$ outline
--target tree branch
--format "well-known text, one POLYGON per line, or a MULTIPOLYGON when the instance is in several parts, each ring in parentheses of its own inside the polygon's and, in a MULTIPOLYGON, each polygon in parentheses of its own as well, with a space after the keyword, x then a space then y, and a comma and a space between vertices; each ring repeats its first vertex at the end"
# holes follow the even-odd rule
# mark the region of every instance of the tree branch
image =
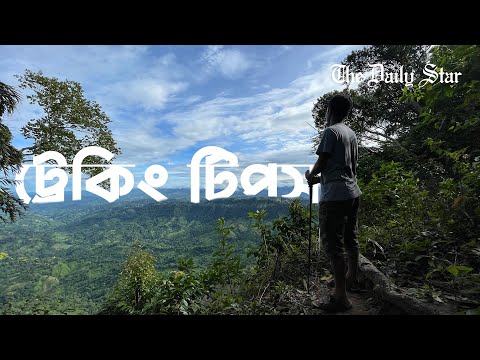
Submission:
POLYGON ((412 99, 410 99, 411 102, 413 106, 418 113, 419 114, 423 113, 422 112, 422 107, 419 105, 420 104, 412 99))
POLYGON ((371 153, 371 154, 375 154, 375 152, 371 150, 371 149, 365 146, 359 146, 359 148, 367 151, 371 153))
POLYGON ((35 146, 31 146, 29 147, 25 147, 20 149, 19 151, 22 152, 35 149, 35 146))
POLYGON ((366 132, 379 136, 380 136, 390 141, 396 145, 401 148, 408 153, 410 153, 416 157, 417 157, 416 155, 407 149, 403 146, 395 139, 387 135, 383 134, 379 132, 374 131, 367 129, 365 129, 366 132))

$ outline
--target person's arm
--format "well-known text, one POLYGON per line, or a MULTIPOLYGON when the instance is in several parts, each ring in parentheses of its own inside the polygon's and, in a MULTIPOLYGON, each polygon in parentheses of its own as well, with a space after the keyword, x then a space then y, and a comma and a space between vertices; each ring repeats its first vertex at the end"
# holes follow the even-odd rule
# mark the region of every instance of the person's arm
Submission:
POLYGON ((306 176, 308 183, 313 185, 320 182, 320 178, 315 176, 325 169, 327 162, 331 155, 330 153, 322 152, 321 151, 318 158, 311 171, 306 176))
POLYGON ((334 147, 337 140, 337 136, 335 132, 331 128, 327 128, 324 132, 322 139, 316 152, 319 156, 311 171, 309 172, 307 171, 305 175, 309 184, 315 184, 320 182, 319 178, 315 176, 324 170, 326 167, 328 159, 330 158, 334 151, 334 147))

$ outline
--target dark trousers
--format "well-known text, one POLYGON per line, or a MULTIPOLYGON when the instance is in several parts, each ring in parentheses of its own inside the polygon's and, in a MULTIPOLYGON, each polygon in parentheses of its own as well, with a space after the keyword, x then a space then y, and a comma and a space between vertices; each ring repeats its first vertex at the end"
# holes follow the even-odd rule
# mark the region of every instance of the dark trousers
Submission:
POLYGON ((357 236, 358 232, 358 211, 360 203, 360 197, 357 198, 340 201, 332 201, 320 202, 319 211, 319 223, 321 243, 325 250, 328 257, 333 261, 340 256, 344 256, 344 249, 348 257, 353 259, 358 258, 358 240, 357 236))

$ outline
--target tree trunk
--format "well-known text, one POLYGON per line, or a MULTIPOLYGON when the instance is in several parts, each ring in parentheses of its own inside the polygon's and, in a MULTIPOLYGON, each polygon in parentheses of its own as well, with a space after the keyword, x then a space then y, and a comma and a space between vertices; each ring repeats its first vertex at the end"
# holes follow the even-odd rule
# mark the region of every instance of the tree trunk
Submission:
POLYGON ((402 290, 395 285, 366 258, 360 254, 359 261, 360 278, 363 277, 364 282, 371 282, 373 285, 373 290, 374 296, 391 305, 398 309, 405 314, 428 315, 437 314, 450 314, 455 310, 447 305, 433 305, 403 293, 402 290))
POLYGON ((139 309, 140 307, 139 305, 140 301, 140 290, 141 289, 137 288, 135 290, 135 310, 141 310, 139 309))

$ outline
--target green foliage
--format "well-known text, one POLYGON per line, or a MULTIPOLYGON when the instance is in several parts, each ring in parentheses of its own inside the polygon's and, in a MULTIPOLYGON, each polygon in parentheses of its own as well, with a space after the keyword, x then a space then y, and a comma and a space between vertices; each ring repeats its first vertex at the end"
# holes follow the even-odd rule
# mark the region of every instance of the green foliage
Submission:
POLYGON ((117 284, 112 293, 112 298, 106 307, 114 308, 109 311, 131 314, 139 313, 150 300, 153 294, 158 279, 154 264, 155 264, 155 257, 148 251, 144 250, 138 242, 135 242, 131 248, 127 259, 123 267, 117 284))
POLYGON ((433 154, 434 153, 438 160, 449 164, 446 176, 438 182, 438 191, 433 194, 435 199, 430 212, 432 219, 437 226, 443 229, 444 234, 452 234, 455 236, 465 236, 468 238, 474 238, 478 233, 478 227, 480 223, 480 212, 477 207, 480 201, 480 156, 472 157, 472 150, 465 148, 454 150, 450 148, 445 149, 444 141, 435 141, 431 138, 426 138, 425 143, 433 154))
MULTIPOLYGON (((404 156, 410 156, 410 151, 399 143, 398 138, 409 132, 415 126, 417 119, 417 105, 415 101, 400 101, 405 86, 401 83, 389 83, 382 81, 372 85, 368 83, 370 76, 364 76, 365 80, 363 80, 356 89, 347 89, 343 91, 351 96, 354 105, 351 113, 346 122, 356 133, 361 144, 366 140, 374 141, 378 144, 390 144, 400 149, 404 156)), ((353 52, 345 58, 342 64, 349 66, 351 72, 361 72, 365 74, 371 70, 370 64, 383 63, 387 72, 398 72, 399 67, 403 66, 405 72, 413 71, 417 74, 421 73, 426 62, 428 51, 428 46, 418 45, 373 45, 353 52)), ((320 130, 325 127, 325 112, 329 99, 339 91, 333 91, 320 97, 314 105, 312 112, 316 127, 320 130)), ((314 140, 314 147, 318 146, 320 136, 314 140)))
POLYGON ((125 288, 122 278, 125 269, 120 275, 117 286, 114 290, 102 313, 135 313, 169 315, 187 315, 205 313, 224 313, 237 308, 236 304, 239 298, 235 293, 241 277, 241 267, 240 256, 234 255, 235 247, 228 241, 234 227, 225 225, 225 218, 220 218, 216 229, 220 236, 220 240, 212 256, 211 265, 205 270, 195 270, 193 259, 189 258, 180 258, 177 262, 179 270, 171 271, 166 274, 157 274, 151 277, 157 279, 153 287, 149 288, 149 293, 153 294, 145 302, 134 307, 134 311, 125 305, 125 300, 131 292, 130 287, 126 287, 128 291, 119 291, 118 288, 125 288))
MULTIPOLYGON (((278 281, 288 281, 290 285, 303 286, 307 267, 309 219, 309 212, 308 208, 304 207, 298 199, 290 201, 288 215, 276 218, 269 225, 263 221, 266 214, 265 210, 247 213, 253 222, 253 226, 257 231, 261 237, 262 241, 257 251, 251 253, 256 257, 257 271, 255 275, 257 293, 257 297, 260 298, 259 294, 267 288, 278 281)), ((317 215, 318 208, 314 206, 315 211, 312 215, 313 224, 311 228, 316 229, 317 215)), ((316 244, 318 231, 312 231, 312 244, 316 244)))
POLYGON ((15 185, 15 181, 10 177, 12 173, 19 173, 23 158, 23 154, 12 145, 12 141, 13 137, 11 132, 7 126, 3 124, 2 118, 5 113, 12 114, 20 100, 20 94, 12 87, 4 83, 0 82, 0 220, 6 223, 9 219, 13 223, 26 207, 22 200, 17 197, 11 192, 10 187, 15 185))
MULTIPOLYGON (((235 226, 226 224, 225 218, 221 217, 217 221, 216 231, 219 235, 216 247, 212 253, 209 265, 203 269, 196 269, 192 258, 182 258, 178 260, 178 270, 158 274, 158 280, 155 286, 154 294, 141 310, 141 314, 247 314, 256 313, 273 314, 282 312, 276 305, 286 309, 283 304, 291 296, 295 294, 294 287, 305 282, 306 258, 305 238, 308 227, 308 211, 297 199, 289 203, 289 215, 275 219, 270 223, 265 222, 267 214, 265 209, 247 213, 262 238, 257 244, 256 262, 246 268, 242 263, 235 240, 235 226), (285 290, 286 294, 281 293, 285 290)), ((125 313, 125 307, 118 311, 124 300, 115 290, 104 308, 103 313, 125 313)))
POLYGON ((21 98, 19 92, 14 89, 13 87, 2 82, 0 82, 0 119, 5 113, 12 114, 21 98))
MULTIPOLYGON (((24 75, 16 75, 20 83, 20 88, 31 91, 27 98, 31 104, 37 104, 42 108, 44 115, 37 119, 30 120, 21 130, 26 139, 33 139, 33 146, 28 149, 30 154, 38 154, 48 151, 56 151, 64 155, 68 163, 72 162, 75 155, 82 149, 89 146, 100 146, 116 154, 121 153, 107 125, 111 122, 98 103, 86 99, 80 83, 69 80, 62 81, 53 77, 47 77, 41 72, 33 72, 26 69, 24 75)), ((107 164, 106 160, 99 157, 87 157, 83 163, 88 164, 107 164)), ((85 173, 95 175, 103 171, 103 168, 86 168, 85 173)))
POLYGON ((187 259, 178 261, 179 270, 170 272, 165 279, 160 280, 155 290, 155 294, 149 303, 143 308, 143 313, 148 314, 188 315, 200 313, 202 309, 200 303, 204 296, 206 296, 207 290, 203 277, 203 273, 195 271, 193 267, 193 259, 187 259))
MULTIPOLYGON (((38 105, 43 111, 43 116, 37 119, 32 119, 24 126, 20 130, 24 137, 34 143, 22 149, 15 148, 12 144, 12 134, 9 128, 2 123, 2 115, 12 113, 20 100, 20 93, 10 86, 0 82, 0 174, 0 220, 14 222, 26 207, 22 200, 11 192, 11 187, 16 185, 11 175, 19 172, 21 164, 26 160, 31 160, 30 156, 40 154, 47 151, 56 151, 64 155, 68 163, 72 163, 74 156, 82 149, 88 146, 100 146, 116 154, 121 153, 108 126, 110 119, 102 110, 99 104, 85 98, 81 85, 77 82, 69 80, 62 81, 56 78, 43 75, 42 71, 36 72, 25 70, 24 75, 17 75, 21 88, 28 92, 27 98, 32 105, 38 105)), ((84 164, 109 164, 103 158, 91 156, 84 160, 84 164)), ((83 172, 92 176, 104 171, 101 167, 83 168, 83 172)), ((108 186, 107 182, 103 182, 101 186, 108 186)), ((71 167, 64 170, 71 172, 71 167)))
POLYGON ((436 83, 421 87, 416 84, 411 92, 406 90, 402 98, 405 102, 414 99, 419 102, 419 120, 414 130, 405 138, 405 142, 424 158, 434 157, 445 170, 446 175, 450 177, 463 166, 457 162, 470 161, 480 155, 480 151, 477 140, 480 134, 480 116, 479 118, 480 90, 479 76, 480 70, 480 47, 476 45, 462 45, 458 46, 437 46, 433 48, 430 62, 437 64, 437 71, 443 68, 445 72, 461 72, 458 83, 436 83))
POLYGON ((400 163, 392 162, 382 164, 379 170, 374 173, 371 180, 365 184, 360 179, 359 184, 363 192, 362 201, 361 223, 369 227, 369 231, 362 232, 363 239, 372 238, 384 243, 386 238, 392 243, 415 236, 426 215, 424 206, 428 193, 420 189, 418 185, 418 179, 410 172, 405 171, 402 167, 400 163), (394 230, 402 228, 401 234, 394 230))
MULTIPOLYGON (((306 291, 307 284, 306 280, 308 260, 309 209, 297 199, 290 202, 287 215, 278 217, 269 222, 265 221, 266 210, 247 213, 253 222, 253 226, 257 231, 261 238, 258 250, 252 253, 256 259, 256 264, 244 284, 245 291, 251 301, 243 305, 244 312, 260 314, 303 314, 305 310, 302 306, 302 291, 306 291)), ((320 249, 318 239, 318 207, 314 205, 312 211, 312 237, 311 242, 312 265, 311 270, 312 278, 318 281, 327 281, 333 277, 327 269, 330 265, 324 252, 320 249)))
POLYGON ((397 134, 396 142, 384 143, 364 154, 359 163, 360 167, 365 165, 366 169, 359 169, 360 186, 363 192, 360 225, 360 237, 362 249, 367 256, 377 259, 377 265, 400 284, 416 287, 428 299, 435 302, 442 302, 448 299, 458 300, 458 294, 479 299, 480 289, 478 282, 480 263, 477 250, 480 237, 480 149, 478 140, 480 133, 479 111, 480 88, 478 83, 480 67, 480 50, 479 46, 433 46, 429 62, 437 65, 437 71, 462 72, 458 84, 438 83, 421 87, 417 84, 410 90, 405 88, 398 100, 407 104, 414 104, 418 114, 405 131, 397 134), (409 152, 396 151, 402 147, 409 152))
POLYGON ((460 265, 456 265, 458 266, 451 266, 447 268, 447 271, 456 277, 461 275, 462 274, 467 274, 473 270, 473 268, 468 267, 460 265))
MULTIPOLYGON (((212 253, 218 249, 219 239, 212 223, 221 216, 236 226, 230 242, 234 239, 235 255, 241 256, 243 264, 252 264, 253 259, 247 257, 247 249, 258 246, 259 240, 245 215, 251 208, 264 207, 274 216, 287 213, 285 202, 266 198, 234 198, 197 204, 181 199, 158 203, 144 196, 138 198, 132 193, 133 198, 109 204, 102 199, 87 194, 82 202, 66 202, 31 206, 30 211, 18 221, 0 228, 0 251, 8 253, 9 257, 0 261, 0 309, 11 304, 12 310, 21 313, 20 308, 29 311, 25 299, 41 298, 45 309, 51 314, 67 312, 96 313, 115 284, 131 245, 138 238, 146 248, 151 250, 157 260, 156 269, 163 274, 178 268, 176 260, 180 257, 194 258, 197 267, 203 270, 210 267, 212 253), (49 276, 57 277, 60 283, 44 295, 42 281, 49 276)), ((184 191, 185 199, 190 195, 184 191)))
POLYGON ((235 226, 231 225, 226 225, 225 219, 222 217, 217 220, 217 225, 215 229, 219 237, 216 249, 213 251, 210 265, 205 272, 205 282, 210 291, 209 300, 204 306, 205 313, 218 314, 222 314, 237 313, 240 309, 240 304, 242 301, 241 289, 245 280, 244 272, 245 266, 241 263, 241 258, 238 254, 238 244, 236 241, 235 226))
POLYGON ((261 245, 258 249, 254 249, 249 252, 250 255, 254 255, 257 259, 257 263, 261 265, 265 265, 269 258, 269 245, 268 245, 271 241, 272 236, 271 231, 268 226, 264 222, 264 218, 268 215, 265 209, 260 210, 262 211, 257 210, 254 212, 248 212, 247 216, 253 220, 253 224, 252 227, 258 231, 261 237, 261 245))
POLYGON ((226 226, 224 217, 218 219, 216 230, 220 235, 219 243, 212 255, 212 263, 211 263, 209 275, 213 281, 219 284, 223 287, 228 287, 229 294, 234 295, 234 290, 237 284, 235 282, 238 278, 241 272, 242 268, 240 256, 234 254, 235 247, 232 242, 234 226, 232 225, 226 226))
POLYGON ((443 68, 449 72, 459 72, 458 83, 443 83, 431 84, 421 87, 417 84, 412 91, 404 94, 403 99, 410 99, 414 96, 423 108, 420 115, 422 122, 419 126, 437 130, 436 135, 443 139, 447 139, 447 133, 450 144, 462 147, 461 143, 473 145, 473 137, 477 133, 480 120, 478 113, 480 98, 480 47, 476 45, 458 45, 456 46, 438 46, 433 49, 430 62, 437 65, 437 71, 443 68), (471 135, 462 139, 462 135, 471 135), (472 130, 474 134, 467 134, 472 130))

